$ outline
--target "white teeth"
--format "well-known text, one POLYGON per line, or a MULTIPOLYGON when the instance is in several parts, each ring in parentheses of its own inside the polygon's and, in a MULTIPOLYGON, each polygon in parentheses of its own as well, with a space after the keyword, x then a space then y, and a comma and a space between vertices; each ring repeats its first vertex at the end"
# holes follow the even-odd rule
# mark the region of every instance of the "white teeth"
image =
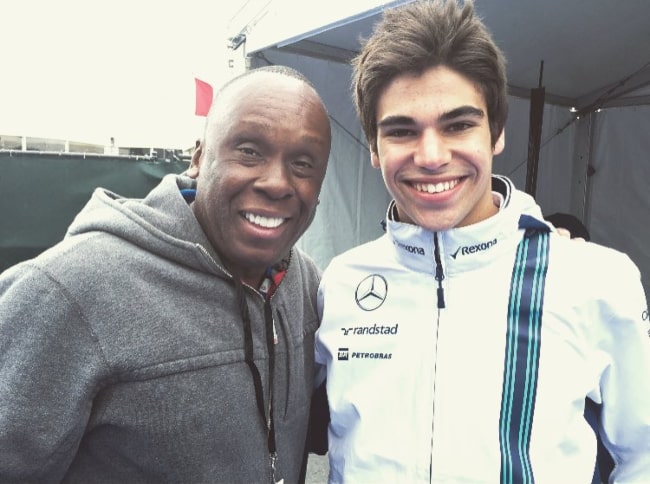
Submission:
POLYGON ((247 220, 252 223, 260 226, 266 228, 275 228, 282 224, 284 220, 283 218, 275 217, 266 217, 249 213, 245 213, 244 215, 247 220))
POLYGON ((430 193, 440 193, 454 188, 459 182, 458 178, 454 180, 445 182, 440 182, 436 184, 429 184, 415 183, 414 186, 418 191, 430 193))

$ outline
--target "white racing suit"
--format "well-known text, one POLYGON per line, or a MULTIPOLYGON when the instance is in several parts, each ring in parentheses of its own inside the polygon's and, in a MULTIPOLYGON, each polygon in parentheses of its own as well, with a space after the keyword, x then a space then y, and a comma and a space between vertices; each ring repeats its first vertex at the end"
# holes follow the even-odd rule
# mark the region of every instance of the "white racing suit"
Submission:
POLYGON ((324 273, 319 292, 319 310, 322 320, 316 343, 316 362, 326 366, 327 388, 330 408, 329 447, 330 482, 590 483, 595 467, 596 435, 583 416, 586 397, 601 405, 600 435, 616 463, 611 482, 650 482, 650 347, 648 311, 638 269, 625 254, 590 243, 583 243, 560 237, 543 222, 539 209, 528 195, 515 190, 507 178, 494 177, 493 188, 502 200, 500 213, 475 225, 437 233, 392 220, 393 203, 389 208, 385 235, 336 257, 324 273))

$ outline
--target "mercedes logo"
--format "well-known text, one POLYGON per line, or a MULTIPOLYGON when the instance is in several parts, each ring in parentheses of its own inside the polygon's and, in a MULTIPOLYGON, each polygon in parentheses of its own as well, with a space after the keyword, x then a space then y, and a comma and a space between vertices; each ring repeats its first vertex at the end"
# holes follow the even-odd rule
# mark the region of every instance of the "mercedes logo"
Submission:
POLYGON ((358 285, 355 294, 355 299, 358 306, 363 310, 368 311, 372 311, 380 307, 386 299, 387 291, 387 284, 386 280, 383 276, 376 274, 372 274, 361 281, 358 285))

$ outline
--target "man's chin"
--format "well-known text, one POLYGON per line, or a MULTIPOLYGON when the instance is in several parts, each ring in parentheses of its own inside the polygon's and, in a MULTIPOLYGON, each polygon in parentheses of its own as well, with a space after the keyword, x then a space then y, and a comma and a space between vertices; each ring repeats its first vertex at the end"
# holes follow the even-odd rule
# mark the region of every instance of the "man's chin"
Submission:
POLYGON ((268 268, 280 262, 283 257, 283 254, 273 253, 269 254, 251 254, 247 257, 240 260, 240 270, 245 273, 252 274, 260 274, 260 278, 268 268))
POLYGON ((434 232, 439 232, 446 231, 453 228, 457 226, 457 221, 453 218, 436 215, 437 216, 423 218, 420 222, 415 222, 415 224, 429 231, 434 232))

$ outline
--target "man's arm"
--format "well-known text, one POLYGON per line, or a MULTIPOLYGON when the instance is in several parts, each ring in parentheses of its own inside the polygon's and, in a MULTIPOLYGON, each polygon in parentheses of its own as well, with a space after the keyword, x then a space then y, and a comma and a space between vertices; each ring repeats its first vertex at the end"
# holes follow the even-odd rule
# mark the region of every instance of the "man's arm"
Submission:
POLYGON ((650 483, 650 324, 647 304, 637 268, 626 258, 622 273, 610 274, 614 279, 610 285, 611 297, 602 315, 610 331, 608 352, 611 358, 611 364, 602 377, 601 384, 602 407, 601 420, 601 430, 604 443, 614 459, 616 466, 611 476, 612 482, 639 483, 650 483))
POLYGON ((57 482, 61 480, 73 459, 84 431, 91 407, 91 382, 103 363, 93 339, 80 314, 80 309, 68 299, 67 293, 43 273, 26 266, 6 271, 0 279, 0 483, 57 482))
POLYGON ((328 448, 328 427, 330 418, 326 390, 326 385, 324 381, 315 391, 312 397, 307 440, 307 452, 314 453, 320 455, 326 455, 328 448))

